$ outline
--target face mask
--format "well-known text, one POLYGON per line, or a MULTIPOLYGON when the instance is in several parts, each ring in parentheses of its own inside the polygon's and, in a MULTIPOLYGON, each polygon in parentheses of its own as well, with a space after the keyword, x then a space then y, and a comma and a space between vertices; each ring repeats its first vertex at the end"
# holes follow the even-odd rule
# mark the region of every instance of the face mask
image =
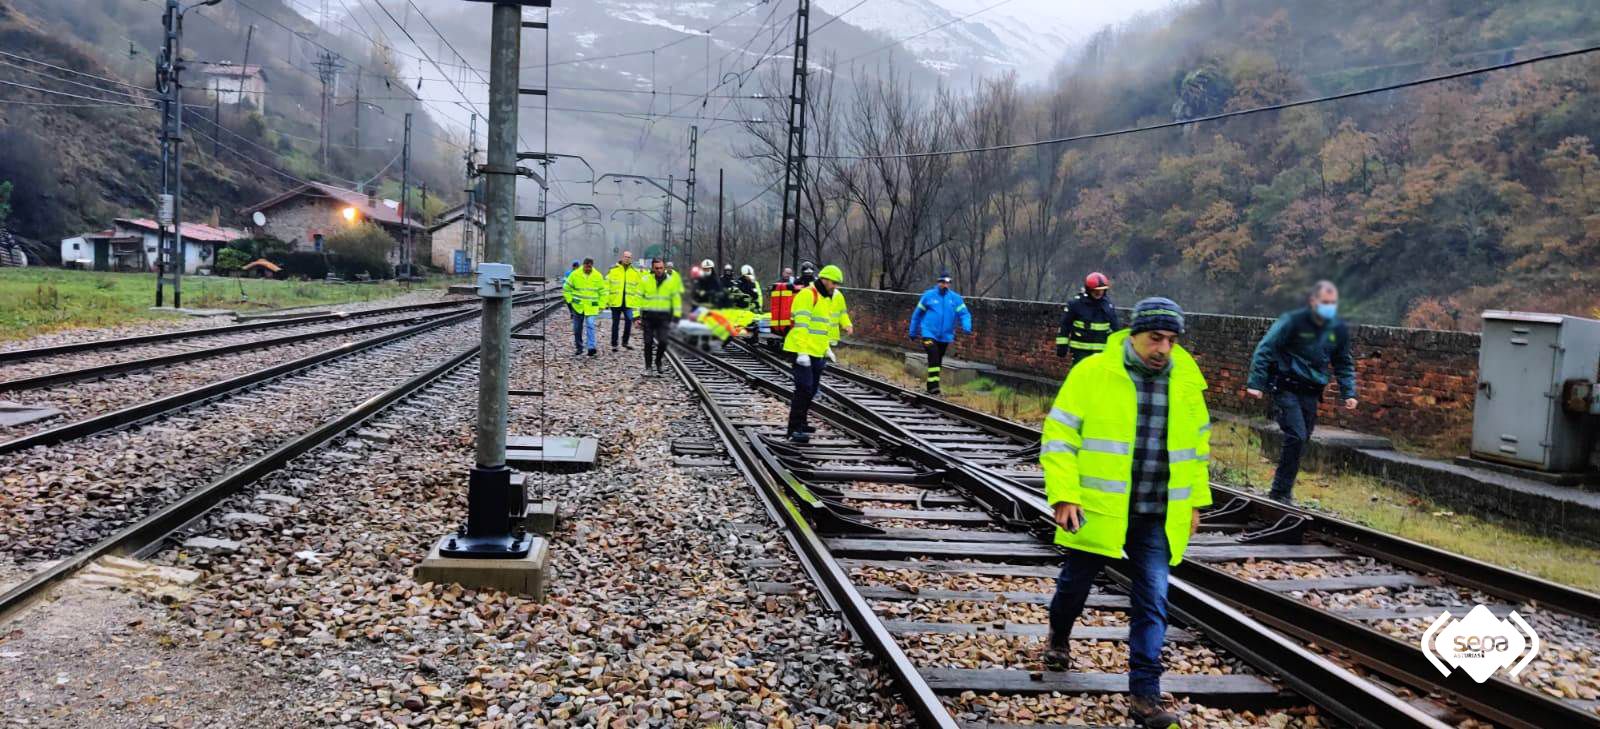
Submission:
POLYGON ((1323 303, 1316 305, 1315 310, 1319 318, 1325 321, 1333 321, 1337 315, 1337 303, 1323 303))

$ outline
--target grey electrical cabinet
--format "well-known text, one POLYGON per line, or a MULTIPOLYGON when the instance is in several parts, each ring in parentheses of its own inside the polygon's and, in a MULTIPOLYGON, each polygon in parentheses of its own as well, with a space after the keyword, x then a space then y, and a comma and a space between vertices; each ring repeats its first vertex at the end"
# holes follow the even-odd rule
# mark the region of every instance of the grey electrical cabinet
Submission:
POLYGON ((1498 311, 1484 312, 1478 383, 1475 401, 1472 452, 1474 457, 1552 472, 1579 472, 1586 469, 1595 425, 1595 418, 1563 408, 1564 383, 1575 380, 1594 382, 1600 365, 1600 321, 1563 315, 1498 311))

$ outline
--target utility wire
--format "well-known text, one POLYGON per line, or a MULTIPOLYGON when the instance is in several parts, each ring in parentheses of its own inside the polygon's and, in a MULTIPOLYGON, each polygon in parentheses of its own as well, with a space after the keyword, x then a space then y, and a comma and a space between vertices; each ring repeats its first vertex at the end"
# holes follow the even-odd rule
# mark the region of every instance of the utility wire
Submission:
POLYGON ((1592 53, 1600 50, 1600 45, 1596 45, 1497 64, 1330 95, 1250 108, 1190 119, 1034 141, 982 147, 922 152, 908 152, 874 155, 807 155, 813 159, 863 160, 880 159, 903 159, 1009 150, 1113 137, 1174 128, 1256 114, 1330 102, 1470 77, 1513 68, 1592 53))
POLYGON ((68 92, 49 89, 11 81, 0 80, 0 85, 12 86, 35 92, 55 95, 112 105, 145 109, 155 109, 153 105, 138 104, 121 101, 86 96, 68 92))
POLYGON ((61 71, 72 74, 145 91, 155 91, 155 89, 140 86, 128 82, 89 73, 53 64, 37 59, 5 51, 0 51, 0 55, 48 67, 54 70, 61 71))

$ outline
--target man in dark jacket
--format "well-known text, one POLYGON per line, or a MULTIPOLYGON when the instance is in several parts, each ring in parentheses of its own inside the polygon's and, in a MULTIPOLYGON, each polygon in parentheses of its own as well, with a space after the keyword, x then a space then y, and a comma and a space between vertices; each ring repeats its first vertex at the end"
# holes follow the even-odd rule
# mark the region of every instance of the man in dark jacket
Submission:
POLYGON ((1354 359, 1351 354, 1347 326, 1337 316, 1338 291, 1334 284, 1326 280, 1315 283, 1309 294, 1306 307, 1285 313, 1277 319, 1255 349, 1247 384, 1247 395, 1260 399, 1270 392, 1282 438, 1280 457, 1269 496, 1282 503, 1292 503, 1292 492, 1303 450, 1315 427, 1318 405, 1330 380, 1328 370, 1330 366, 1337 381, 1343 406, 1352 410, 1357 407, 1354 359))
POLYGON ((1055 343, 1057 357, 1065 357, 1070 350, 1074 355, 1073 362, 1103 350, 1110 333, 1118 329, 1117 313, 1108 293, 1110 285, 1108 277, 1099 272, 1092 272, 1085 277, 1084 291, 1070 301, 1064 309, 1055 343))

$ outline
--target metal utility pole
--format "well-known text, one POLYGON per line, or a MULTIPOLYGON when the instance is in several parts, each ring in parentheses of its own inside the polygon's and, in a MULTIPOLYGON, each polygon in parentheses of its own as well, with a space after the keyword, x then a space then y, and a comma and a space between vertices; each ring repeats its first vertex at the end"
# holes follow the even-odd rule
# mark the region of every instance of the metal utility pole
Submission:
POLYGON ((523 495, 511 485, 511 471, 506 464, 506 451, 513 274, 509 265, 517 235, 516 199, 519 80, 522 29, 521 6, 549 7, 549 0, 497 0, 493 3, 490 43, 489 105, 487 159, 481 173, 488 175, 486 195, 488 221, 484 262, 479 265, 478 291, 483 298, 476 428, 475 463, 470 473, 466 527, 439 543, 439 552, 442 557, 519 559, 528 555, 533 541, 519 530, 512 532, 512 514, 522 510, 523 495))
POLYGON ((181 230, 183 104, 182 99, 181 73, 184 68, 181 49, 182 23, 184 14, 197 7, 215 4, 221 0, 203 0, 183 8, 177 0, 166 0, 163 19, 164 45, 157 67, 157 89, 163 96, 163 123, 160 138, 162 149, 161 196, 158 211, 157 283, 155 303, 158 308, 164 304, 164 285, 169 279, 172 286, 174 308, 181 307, 181 278, 186 256, 181 230), (169 239, 166 225, 173 226, 169 239))
POLYGON ((719 261, 725 260, 723 256, 723 211, 724 189, 724 178, 723 169, 719 167, 718 184, 718 193, 716 247, 717 257, 719 261))
POLYGON ((692 254, 693 244, 692 238, 694 229, 695 203, 696 169, 698 129, 697 125, 690 125, 689 155, 689 169, 687 181, 686 210, 686 223, 684 233, 684 250, 692 254))
POLYGON ((401 223, 403 227, 403 240, 400 261, 406 280, 410 279, 410 261, 412 242, 412 233, 410 224, 409 195, 409 170, 411 146, 412 120, 412 112, 405 113, 403 146, 402 155, 402 184, 399 208, 401 223))
POLYGON ((358 75, 355 87, 354 149, 353 149, 356 159, 360 161, 363 151, 361 145, 361 119, 362 105, 361 96, 362 76, 363 68, 358 65, 358 75))
POLYGON ((477 175, 476 164, 476 129, 477 113, 470 115, 469 132, 469 144, 465 155, 465 184, 466 204, 463 217, 463 234, 461 240, 461 256, 467 260, 469 270, 460 272, 452 270, 452 273, 470 273, 472 257, 467 233, 482 234, 477 228, 477 187, 475 180, 477 175))
POLYGON ((799 261, 800 219, 803 196, 803 173, 805 161, 805 131, 810 19, 809 14, 810 0, 797 0, 795 42, 788 124, 783 193, 783 216, 781 221, 780 258, 784 247, 792 251, 791 265, 798 271, 799 261))
POLYGON ((674 178, 669 174, 667 189, 669 194, 664 198, 663 225, 663 258, 671 260, 672 231, 671 227, 672 213, 672 206, 671 202, 673 195, 671 191, 675 183, 674 178))
POLYGON ((329 51, 322 51, 313 66, 317 68, 321 86, 320 141, 320 149, 321 163, 325 168, 328 164, 329 140, 329 132, 327 122, 330 103, 329 90, 330 84, 334 83, 337 77, 337 72, 343 68, 343 64, 338 60, 337 54, 329 51))

